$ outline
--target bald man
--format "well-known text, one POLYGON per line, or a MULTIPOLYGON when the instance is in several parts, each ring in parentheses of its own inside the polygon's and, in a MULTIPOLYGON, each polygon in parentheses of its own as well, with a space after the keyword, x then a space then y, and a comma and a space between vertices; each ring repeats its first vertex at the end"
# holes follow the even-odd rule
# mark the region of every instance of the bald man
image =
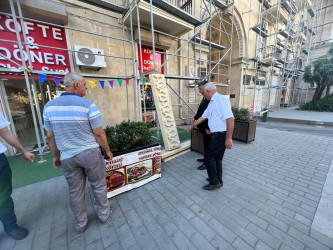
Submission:
POLYGON ((203 115, 188 128, 187 132, 191 131, 194 127, 208 119, 208 125, 212 134, 210 142, 205 150, 204 155, 205 164, 207 168, 208 177, 207 180, 210 183, 202 187, 207 190, 213 190, 223 186, 222 173, 222 161, 224 154, 226 148, 230 150, 233 146, 232 141, 232 137, 234 126, 234 119, 229 99, 228 98, 217 93, 216 86, 212 83, 207 83, 204 88, 204 97, 208 100, 210 100, 209 104, 203 115))
POLYGON ((56 168, 63 168, 65 176, 69 186, 69 195, 70 205, 75 217, 75 228, 78 233, 83 233, 86 229, 88 221, 85 199, 85 195, 86 177, 88 180, 93 192, 98 212, 98 216, 102 224, 107 223, 110 219, 113 208, 109 204, 107 197, 106 174, 106 169, 105 162, 100 150, 100 146, 104 149, 108 158, 112 159, 112 155, 102 126, 104 122, 98 109, 92 101, 83 98, 86 94, 87 87, 85 79, 79 74, 75 73, 70 73, 65 76, 63 81, 67 91, 59 97, 48 102, 45 106, 43 115, 44 117, 44 127, 47 132, 48 142, 53 158, 53 163, 56 168))

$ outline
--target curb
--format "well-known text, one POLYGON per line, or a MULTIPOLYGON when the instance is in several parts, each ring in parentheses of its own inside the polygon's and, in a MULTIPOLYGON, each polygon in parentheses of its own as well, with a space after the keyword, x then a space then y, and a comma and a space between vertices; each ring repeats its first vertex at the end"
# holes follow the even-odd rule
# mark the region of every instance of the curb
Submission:
MULTIPOLYGON (((268 117, 267 120, 269 123, 270 121, 277 122, 293 123, 300 124, 311 125, 315 125, 326 126, 333 127, 333 122, 314 121, 310 120, 302 120, 296 119, 282 118, 272 117, 268 117)), ((253 117, 257 119, 260 121, 262 118, 262 116, 255 116, 253 117)))

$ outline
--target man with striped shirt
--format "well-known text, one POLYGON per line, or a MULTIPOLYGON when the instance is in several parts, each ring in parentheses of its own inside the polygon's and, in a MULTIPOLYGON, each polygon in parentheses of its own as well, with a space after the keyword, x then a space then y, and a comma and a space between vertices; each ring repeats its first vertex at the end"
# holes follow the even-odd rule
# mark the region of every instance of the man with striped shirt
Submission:
POLYGON ((44 127, 47 132, 48 142, 53 158, 53 163, 56 168, 63 168, 64 174, 69 186, 69 193, 70 205, 75 217, 75 227, 78 233, 84 232, 87 226, 87 212, 85 200, 85 196, 86 176, 92 188, 98 211, 98 217, 103 224, 107 223, 110 219, 112 211, 107 198, 105 161, 101 154, 100 146, 104 149, 108 158, 112 159, 112 153, 108 145, 105 133, 102 127, 104 122, 98 109, 95 104, 91 101, 82 97, 86 95, 86 81, 80 74, 74 73, 70 73, 65 76, 63 81, 67 91, 59 97, 48 102, 45 106, 43 114, 44 118, 44 127))

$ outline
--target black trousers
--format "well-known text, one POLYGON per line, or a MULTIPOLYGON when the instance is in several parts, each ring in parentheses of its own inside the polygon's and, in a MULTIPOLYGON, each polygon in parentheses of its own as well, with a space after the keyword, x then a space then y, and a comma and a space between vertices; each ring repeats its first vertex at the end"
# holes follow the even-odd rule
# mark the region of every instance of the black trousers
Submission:
POLYGON ((199 130, 203 135, 204 147, 204 151, 208 146, 208 145, 210 142, 211 138, 211 134, 206 134, 205 130, 199 130))
POLYGON ((14 205, 13 201, 11 197, 12 191, 12 173, 7 159, 4 153, 0 154, 0 221, 2 222, 4 229, 4 230, 7 234, 17 227, 17 221, 16 216, 14 210, 14 205))
POLYGON ((216 185, 217 184, 222 183, 222 160, 224 155, 225 149, 225 145, 226 133, 224 132, 225 133, 220 133, 212 134, 211 137, 210 142, 207 147, 205 147, 204 159, 207 170, 208 176, 210 180, 210 184, 212 185, 216 185))

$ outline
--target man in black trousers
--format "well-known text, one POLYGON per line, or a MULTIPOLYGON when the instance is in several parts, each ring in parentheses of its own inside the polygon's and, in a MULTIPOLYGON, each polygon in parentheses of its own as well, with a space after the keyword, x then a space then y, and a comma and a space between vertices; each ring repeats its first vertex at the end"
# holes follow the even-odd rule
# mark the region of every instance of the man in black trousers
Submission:
MULTIPOLYGON (((204 149, 207 148, 208 145, 210 140, 211 135, 210 134, 208 124, 208 120, 205 120, 205 121, 197 126, 199 130, 203 135, 204 143, 204 149)), ((201 101, 196 114, 191 120, 191 124, 192 124, 201 117, 204 112, 206 109, 210 101, 204 97, 203 97, 201 101)), ((204 85, 208 83, 205 79, 205 81, 203 81, 198 84, 199 88, 199 92, 200 92, 202 96, 204 93, 204 85)), ((204 170, 207 168, 206 167, 205 163, 204 163, 196 169, 200 170, 204 170)), ((204 159, 205 158, 201 159, 196 159, 200 162, 204 162, 204 159)))
POLYGON ((202 116, 197 120, 188 128, 187 132, 191 131, 196 126, 208 119, 208 124, 212 135, 207 148, 205 148, 204 157, 208 175, 207 181, 210 183, 202 187, 207 190, 212 190, 223 186, 222 175, 222 160, 224 155, 225 149, 232 149, 233 146, 232 141, 232 137, 234 126, 234 119, 230 102, 228 98, 217 93, 216 86, 212 83, 207 83, 204 88, 204 97, 211 101, 202 116))

